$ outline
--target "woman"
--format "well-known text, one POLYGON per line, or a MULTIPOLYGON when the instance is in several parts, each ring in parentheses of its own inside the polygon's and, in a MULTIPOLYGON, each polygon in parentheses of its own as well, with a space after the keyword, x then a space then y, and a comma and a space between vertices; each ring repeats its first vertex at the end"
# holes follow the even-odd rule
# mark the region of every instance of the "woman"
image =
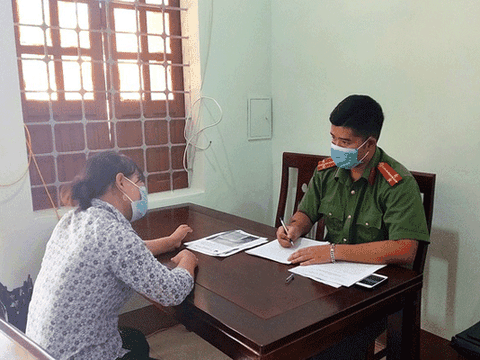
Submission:
POLYGON ((66 213, 57 225, 47 245, 40 272, 36 280, 28 316, 26 334, 42 346, 57 359, 113 360, 119 358, 128 359, 141 358, 133 349, 130 353, 122 347, 122 339, 118 330, 118 312, 135 291, 165 306, 179 305, 191 291, 194 284, 194 271, 198 261, 195 255, 187 250, 180 251, 172 260, 177 266, 171 271, 157 261, 154 256, 178 248, 187 234, 192 231, 187 225, 181 225, 171 236, 143 242, 131 227, 130 222, 141 218, 147 211, 147 194, 142 173, 134 162, 126 156, 111 152, 103 152, 88 159, 84 175, 76 179, 61 197, 71 204, 79 204, 77 208, 66 213))

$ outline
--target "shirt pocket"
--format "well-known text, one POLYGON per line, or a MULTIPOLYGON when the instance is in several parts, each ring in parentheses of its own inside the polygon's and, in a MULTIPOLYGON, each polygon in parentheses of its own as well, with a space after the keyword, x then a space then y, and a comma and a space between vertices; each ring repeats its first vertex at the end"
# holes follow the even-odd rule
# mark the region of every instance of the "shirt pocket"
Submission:
POLYGON ((334 238, 341 235, 343 229, 344 223, 345 218, 343 209, 332 204, 326 203, 322 203, 319 208, 319 214, 323 217, 325 221, 325 225, 330 236, 334 238))
POLYGON ((383 234, 382 227, 382 222, 383 214, 377 208, 374 208, 366 210, 361 211, 357 219, 356 226, 356 233, 357 243, 363 243, 381 240, 385 240, 382 235, 383 234))

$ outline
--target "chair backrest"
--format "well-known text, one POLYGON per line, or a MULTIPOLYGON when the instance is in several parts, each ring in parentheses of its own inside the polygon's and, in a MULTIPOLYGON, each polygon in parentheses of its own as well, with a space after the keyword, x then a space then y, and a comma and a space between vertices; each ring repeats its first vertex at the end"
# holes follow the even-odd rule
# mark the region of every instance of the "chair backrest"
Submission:
POLYGON ((6 286, 0 283, 0 316, 3 320, 7 321, 21 331, 25 332, 29 305, 32 297, 33 287, 33 281, 29 274, 22 286, 9 291, 6 286), (3 317, 3 313, 5 313, 3 317))
MULTIPOLYGON (((435 189, 436 174, 413 171, 410 171, 416 180, 423 198, 423 204, 426 218, 427 226, 429 233, 431 233, 433 214, 434 197, 435 189)), ((412 269, 420 273, 423 273, 428 245, 429 244, 423 241, 419 241, 417 252, 412 269)))
MULTIPOLYGON (((293 198, 292 207, 293 213, 295 213, 302 198, 306 187, 308 184, 319 161, 329 157, 327 156, 287 152, 283 152, 282 173, 279 202, 277 210, 277 214, 275 223, 277 227, 282 226, 279 219, 286 217, 287 203, 291 198, 289 194, 289 188, 295 188, 295 193, 293 198), (298 174, 296 184, 291 184, 290 171, 292 168, 297 170, 298 174)), ((423 202, 428 230, 430 233, 432 224, 435 183, 436 175, 429 173, 411 171, 419 186, 420 192, 423 197, 423 202)), ((427 251, 428 243, 420 241, 412 269, 418 272, 423 272, 427 251)), ((317 228, 313 237, 320 240, 324 238, 324 225, 322 219, 317 224, 317 228)))
POLYGON ((8 322, 8 314, 5 306, 1 300, 0 302, 0 319, 4 320, 4 321, 8 322))
MULTIPOLYGON (((317 166, 318 162, 328 157, 327 156, 307 154, 284 152, 283 154, 282 169, 282 175, 280 189, 280 195, 275 225, 276 224, 277 229, 280 225, 281 227, 280 218, 286 218, 287 202, 292 199, 290 195, 294 195, 292 206, 292 214, 296 212, 300 201, 303 197, 306 188, 317 166), (292 169, 296 169, 297 173, 296 183, 291 184, 290 171, 292 169), (289 194, 289 187, 291 186, 295 188, 295 194, 289 194)), ((314 238, 320 240, 324 238, 324 231, 323 218, 318 223, 314 238)))

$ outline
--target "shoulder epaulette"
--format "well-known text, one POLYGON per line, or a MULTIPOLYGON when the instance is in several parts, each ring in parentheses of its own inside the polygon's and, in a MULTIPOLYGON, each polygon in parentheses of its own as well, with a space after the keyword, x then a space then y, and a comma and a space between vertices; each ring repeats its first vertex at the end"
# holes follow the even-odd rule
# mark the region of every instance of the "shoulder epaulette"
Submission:
POLYGON ((336 166, 336 165, 333 159, 332 158, 328 158, 318 162, 317 169, 319 171, 320 171, 336 166))
POLYGON ((380 162, 377 167, 378 168, 380 172, 391 186, 393 186, 398 183, 402 180, 402 178, 391 166, 384 162, 380 162))

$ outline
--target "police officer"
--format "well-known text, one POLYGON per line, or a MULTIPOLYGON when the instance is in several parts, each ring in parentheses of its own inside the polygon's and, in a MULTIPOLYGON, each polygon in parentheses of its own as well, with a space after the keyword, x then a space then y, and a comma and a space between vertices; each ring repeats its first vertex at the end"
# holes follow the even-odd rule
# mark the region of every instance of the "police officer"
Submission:
POLYGON ((305 265, 332 262, 339 260, 355 262, 382 264, 405 264, 413 262, 419 241, 429 241, 429 235, 419 189, 415 179, 405 167, 389 156, 377 145, 384 118, 380 105, 368 95, 351 95, 338 104, 330 115, 331 129, 331 157, 319 163, 315 171, 297 211, 292 217, 285 231, 283 227, 278 228, 277 237, 282 247, 288 247, 301 236, 309 232, 312 227, 320 218, 324 218, 327 231, 326 239, 330 244, 301 249, 293 253, 289 259, 292 263, 305 265))

